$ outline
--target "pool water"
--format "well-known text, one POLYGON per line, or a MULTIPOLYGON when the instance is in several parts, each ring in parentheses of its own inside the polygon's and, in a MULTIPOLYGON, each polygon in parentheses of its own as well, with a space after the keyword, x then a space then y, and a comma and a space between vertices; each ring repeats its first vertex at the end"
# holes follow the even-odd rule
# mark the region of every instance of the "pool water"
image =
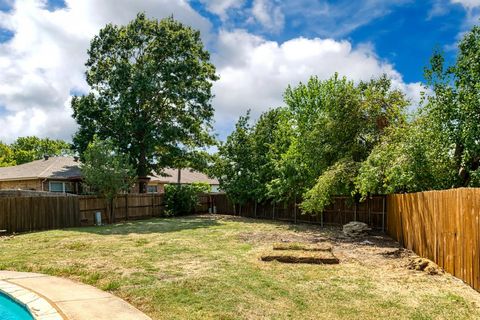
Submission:
POLYGON ((32 315, 22 306, 14 301, 4 294, 0 293, 0 320, 33 320, 32 315))

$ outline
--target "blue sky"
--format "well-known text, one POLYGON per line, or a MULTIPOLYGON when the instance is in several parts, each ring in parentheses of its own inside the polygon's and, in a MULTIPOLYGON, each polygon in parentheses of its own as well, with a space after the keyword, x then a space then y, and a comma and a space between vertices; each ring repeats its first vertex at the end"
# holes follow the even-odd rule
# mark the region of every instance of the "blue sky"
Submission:
MULTIPOLYGON (((349 14, 365 5, 370 11, 376 9, 364 4, 369 1, 353 1, 290 1, 294 7, 298 3, 298 12, 285 13, 284 27, 281 31, 269 30, 255 24, 250 25, 245 23, 245 17, 240 14, 234 15, 233 21, 230 27, 242 27, 253 33, 262 35, 269 39, 281 42, 297 37, 319 37, 333 38, 337 40, 347 39, 355 45, 367 43, 371 44, 380 58, 385 59, 394 64, 397 70, 401 72, 407 82, 423 81, 423 69, 427 64, 434 48, 439 48, 445 51, 447 59, 453 60, 456 53, 453 47, 457 41, 459 36, 468 26, 468 12, 461 3, 452 3, 448 1, 382 1, 388 4, 381 8, 378 17, 374 14, 365 18, 360 14, 356 17, 349 14), (318 10, 325 7, 325 3, 331 6, 338 6, 338 11, 345 7, 351 7, 331 19, 325 19, 322 14, 307 16, 303 14, 312 7, 318 10), (359 20, 359 26, 351 30, 348 25, 354 22, 355 18, 359 20)), ((217 29, 225 25, 216 15, 209 12, 201 1, 192 1, 192 6, 212 21, 217 29)), ((244 7, 250 7, 253 1, 246 1, 244 7)), ((375 0, 370 2, 375 5, 375 0)))
POLYGON ((29 134, 69 139, 76 129, 69 104, 71 95, 88 91, 83 74, 89 40, 107 23, 125 24, 141 10, 152 18, 160 19, 170 15, 201 31, 203 40, 210 51, 220 79, 214 86, 215 129, 220 138, 224 138, 232 128, 238 116, 250 108, 254 117, 269 108, 282 105, 282 94, 287 85, 305 81, 313 74, 326 79, 336 71, 356 81, 369 79, 386 72, 393 80, 394 85, 404 91, 414 107, 422 90, 423 70, 435 48, 442 49, 450 62, 455 59, 456 45, 464 32, 468 31, 477 21, 480 14, 480 0, 431 0, 423 1, 401 0, 366 0, 352 1, 302 0, 290 1, 268 0, 0 0, 0 140, 9 142, 19 136, 29 134))

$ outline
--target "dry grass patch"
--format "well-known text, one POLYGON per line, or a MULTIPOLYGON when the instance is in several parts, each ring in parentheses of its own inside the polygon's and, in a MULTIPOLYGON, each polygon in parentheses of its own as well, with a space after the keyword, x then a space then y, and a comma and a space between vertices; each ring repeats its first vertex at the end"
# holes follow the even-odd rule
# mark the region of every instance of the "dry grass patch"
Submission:
POLYGON ((364 320, 383 319, 480 319, 480 295, 457 279, 449 275, 430 276, 424 272, 406 269, 407 262, 416 256, 387 237, 379 235, 357 240, 342 239, 340 229, 290 224, 233 217, 208 215, 177 218, 156 219, 118 224, 111 226, 58 230, 17 235, 7 241, 0 241, 0 269, 37 272, 74 279, 107 290, 129 302, 155 319, 360 319, 364 320), (264 253, 277 254, 289 253, 322 254, 329 251, 288 250, 271 250, 278 243, 301 244, 305 247, 331 245, 333 254, 342 262, 336 265, 265 263, 258 258, 264 253))

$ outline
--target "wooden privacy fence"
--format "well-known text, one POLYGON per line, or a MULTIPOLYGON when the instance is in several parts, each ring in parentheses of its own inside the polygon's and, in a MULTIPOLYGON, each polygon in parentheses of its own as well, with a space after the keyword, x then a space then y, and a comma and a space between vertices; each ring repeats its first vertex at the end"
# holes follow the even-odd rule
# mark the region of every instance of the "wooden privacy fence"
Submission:
MULTIPOLYGON (((53 196, 50 194, 47 196, 26 196, 0 197, 0 230, 4 230, 10 233, 53 229, 94 225, 95 219, 94 220, 95 212, 101 212, 103 223, 107 222, 106 215, 108 208, 106 201, 104 199, 93 196, 71 196, 59 195, 53 196)), ((127 195, 121 195, 115 199, 113 203, 115 216, 115 221, 131 220, 162 216, 164 209, 163 194, 129 194, 127 195)))
POLYGON ((80 226, 80 221, 79 202, 77 197, 37 197, 0 197, 0 230, 5 230, 9 233, 51 229, 80 226))
POLYGON ((389 195, 387 199, 387 207, 388 215, 387 230, 388 234, 398 241, 405 247, 412 250, 421 256, 432 260, 448 272, 461 279, 478 291, 480 290, 480 189, 463 188, 441 191, 433 191, 409 194, 401 194, 389 195))
POLYGON ((241 206, 233 204, 225 194, 217 194, 212 197, 212 205, 216 207, 216 212, 220 214, 239 215, 239 216, 265 219, 307 223, 324 225, 342 225, 352 221, 358 221, 366 223, 375 229, 384 230, 386 223, 386 200, 385 196, 373 196, 358 204, 354 203, 349 197, 339 196, 333 198, 332 203, 323 212, 323 214, 302 214, 299 209, 297 204, 293 201, 278 204, 249 202, 241 206))
MULTIPOLYGON (((115 221, 142 219, 152 217, 161 217, 164 211, 164 207, 163 194, 124 194, 126 195, 121 195, 114 199, 113 203, 114 211, 115 221)), ((100 212, 102 216, 102 221, 107 222, 107 214, 109 207, 105 199, 99 198, 95 196, 79 196, 79 204, 80 218, 82 225, 93 225, 95 221, 94 216, 96 212, 100 212)))

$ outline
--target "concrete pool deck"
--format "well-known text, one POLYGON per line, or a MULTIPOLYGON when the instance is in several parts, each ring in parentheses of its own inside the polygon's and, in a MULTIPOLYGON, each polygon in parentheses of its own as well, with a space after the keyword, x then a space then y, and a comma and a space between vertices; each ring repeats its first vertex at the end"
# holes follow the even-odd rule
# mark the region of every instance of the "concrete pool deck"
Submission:
MULTIPOLYGON (((14 285, 28 290, 45 300, 56 310, 60 317, 66 320, 108 320, 114 319, 119 320, 152 320, 147 316, 123 300, 108 293, 87 285, 61 278, 41 274, 7 271, 0 271, 0 282, 14 285)), ((58 316, 54 317, 49 318, 43 317, 37 319, 58 319, 58 316)), ((6 292, 8 294, 15 298, 15 296, 6 292)))

